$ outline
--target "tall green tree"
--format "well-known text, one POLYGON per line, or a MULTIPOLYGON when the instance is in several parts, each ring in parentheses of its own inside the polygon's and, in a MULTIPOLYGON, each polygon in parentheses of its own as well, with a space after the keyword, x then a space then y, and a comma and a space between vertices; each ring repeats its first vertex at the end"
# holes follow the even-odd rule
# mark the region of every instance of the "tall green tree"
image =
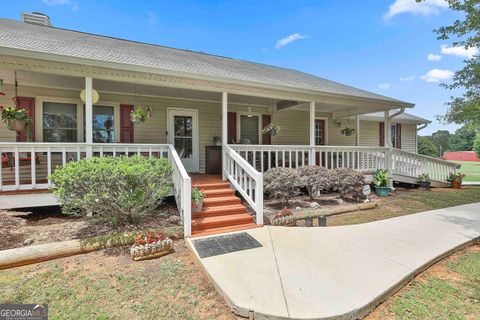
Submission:
MULTIPOLYGON (((476 126, 480 126, 480 57, 476 56, 472 58, 464 61, 465 65, 461 70, 456 71, 451 84, 441 84, 448 89, 465 89, 463 95, 451 98, 448 104, 448 110, 444 116, 439 116, 439 119, 447 123, 468 124, 476 126)), ((480 47, 480 0, 447 0, 448 4, 451 9, 460 13, 463 18, 455 20, 450 26, 443 26, 435 30, 440 40, 452 40, 454 46, 461 46, 465 48, 480 47)), ((415 0, 421 2, 425 0, 415 0)))
POLYGON ((419 136, 418 139, 418 153, 421 154, 433 157, 438 157, 439 155, 439 149, 438 147, 430 136, 419 136))
POLYGON ((477 131, 475 127, 466 125, 456 130, 455 133, 451 135, 449 142, 448 151, 471 151, 473 147, 473 141, 475 140, 477 131))

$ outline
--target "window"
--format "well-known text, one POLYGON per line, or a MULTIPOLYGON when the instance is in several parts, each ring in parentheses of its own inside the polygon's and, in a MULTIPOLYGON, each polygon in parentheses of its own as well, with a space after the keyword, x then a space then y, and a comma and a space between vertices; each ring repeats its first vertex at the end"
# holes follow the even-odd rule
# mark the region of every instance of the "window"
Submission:
MULTIPOLYGON (((93 108, 93 143, 115 143, 114 106, 98 106, 94 105, 93 108)), ((83 109, 85 119, 85 105, 83 109)), ((85 139, 85 128, 84 131, 84 141, 85 139)), ((84 121, 84 129, 85 127, 85 120, 84 121)))
POLYGON ((315 122, 315 128, 314 126, 315 134, 315 144, 318 145, 325 145, 325 120, 316 119, 315 122))
POLYGON ((43 141, 48 142, 77 142, 77 105, 68 103, 44 102, 43 105, 43 141))
POLYGON ((241 143, 248 144, 259 144, 259 117, 255 116, 241 115, 240 118, 240 139, 241 143))
POLYGON ((174 145, 177 152, 181 158, 191 158, 193 155, 193 119, 191 116, 182 116, 174 115, 174 145))

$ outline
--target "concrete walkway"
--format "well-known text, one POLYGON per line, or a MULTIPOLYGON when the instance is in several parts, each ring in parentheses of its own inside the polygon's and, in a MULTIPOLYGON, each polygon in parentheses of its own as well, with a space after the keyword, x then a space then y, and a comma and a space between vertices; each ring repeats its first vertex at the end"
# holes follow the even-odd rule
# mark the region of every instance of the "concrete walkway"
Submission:
MULTIPOLYGON (((256 319, 271 318, 322 319, 354 319, 363 316, 429 265, 459 248, 478 240, 480 236, 480 203, 431 211, 359 225, 318 228, 265 227, 246 231, 264 246, 260 248, 241 251, 200 259, 196 251, 192 249, 219 291, 239 315, 248 316, 252 310, 256 319)), ((194 239, 188 239, 188 245, 192 248, 194 239)))

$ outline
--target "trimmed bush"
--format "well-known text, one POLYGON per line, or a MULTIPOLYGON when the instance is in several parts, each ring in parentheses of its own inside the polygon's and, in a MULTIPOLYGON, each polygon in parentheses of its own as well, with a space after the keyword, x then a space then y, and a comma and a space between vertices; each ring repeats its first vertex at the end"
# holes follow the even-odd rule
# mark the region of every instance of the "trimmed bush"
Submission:
POLYGON ((115 226, 125 224, 138 224, 145 215, 157 207, 172 189, 172 182, 171 177, 172 169, 167 159, 149 158, 138 156, 127 157, 120 156, 118 157, 95 157, 74 162, 70 162, 63 166, 56 169, 50 178, 54 185, 53 192, 61 204, 63 213, 73 215, 85 215, 89 213, 100 218, 108 220, 115 226))
POLYGON ((314 196, 324 190, 329 190, 332 186, 334 182, 334 175, 332 171, 320 166, 302 166, 297 169, 299 176, 301 186, 306 188, 311 200, 314 201, 314 196))
POLYGON ((333 189, 339 192, 341 198, 343 199, 350 198, 358 201, 359 200, 365 198, 362 192, 363 187, 365 184, 365 178, 363 174, 352 169, 343 168, 345 169, 334 169, 333 171, 335 176, 334 181, 333 189))
POLYGON ((278 200, 283 200, 288 207, 289 200, 296 196, 300 193, 299 190, 299 176, 297 170, 292 168, 284 168, 281 167, 277 168, 273 168, 269 170, 264 173, 264 191, 271 197, 278 200))

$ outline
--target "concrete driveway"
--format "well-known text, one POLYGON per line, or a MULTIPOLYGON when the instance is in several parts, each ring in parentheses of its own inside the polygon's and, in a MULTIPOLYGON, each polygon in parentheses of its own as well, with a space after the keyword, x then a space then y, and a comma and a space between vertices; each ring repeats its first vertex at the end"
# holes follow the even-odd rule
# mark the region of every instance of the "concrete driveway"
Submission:
POLYGON ((359 225, 317 228, 266 227, 244 231, 260 242, 262 247, 228 253, 201 259, 192 244, 196 239, 189 239, 188 244, 216 286, 237 314, 244 316, 253 315, 256 319, 269 318, 318 319, 355 319, 363 316, 420 272, 433 263, 454 251, 478 240, 480 236, 480 203, 426 212, 359 225))

